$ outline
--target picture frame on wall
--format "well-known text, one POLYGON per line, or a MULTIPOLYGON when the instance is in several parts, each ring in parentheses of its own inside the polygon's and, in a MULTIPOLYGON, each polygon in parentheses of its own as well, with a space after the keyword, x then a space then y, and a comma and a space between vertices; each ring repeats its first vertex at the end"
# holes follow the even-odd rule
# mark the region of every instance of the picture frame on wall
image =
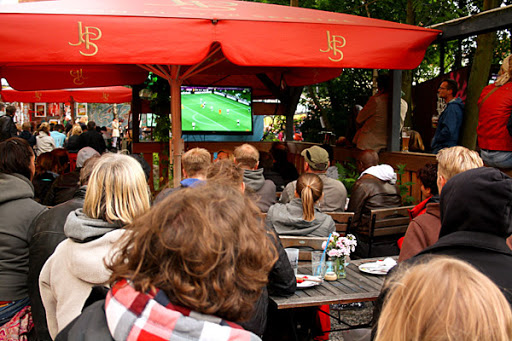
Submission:
POLYGON ((35 115, 35 117, 46 117, 46 103, 35 103, 34 109, 35 115))
POLYGON ((80 117, 87 116, 87 103, 76 103, 76 115, 80 117))

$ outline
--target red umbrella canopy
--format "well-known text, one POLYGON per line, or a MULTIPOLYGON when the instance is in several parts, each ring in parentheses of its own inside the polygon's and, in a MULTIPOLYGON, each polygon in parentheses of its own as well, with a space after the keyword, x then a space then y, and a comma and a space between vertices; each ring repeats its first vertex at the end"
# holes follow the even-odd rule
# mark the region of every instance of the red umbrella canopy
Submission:
MULTIPOLYGON (((154 0, 150 1, 120 0, 64 0, 60 1, 34 2, 0 6, 2 53, 0 57, 1 74, 15 79, 21 66, 36 65, 38 70, 31 69, 34 74, 48 81, 46 70, 59 71, 67 78, 77 65, 115 65, 127 67, 131 64, 143 65, 196 65, 211 66, 212 61, 219 64, 207 70, 196 68, 185 77, 186 68, 179 70, 175 77, 198 84, 192 77, 202 75, 218 86, 233 82, 229 76, 245 79, 244 83, 260 83, 262 73, 277 85, 297 86, 316 83, 338 76, 345 67, 366 68, 412 69, 422 61, 426 47, 438 36, 439 31, 363 17, 308 9, 241 1, 199 0, 154 0), (258 79, 242 76, 259 74, 258 79)), ((30 83, 26 77, 18 82, 17 88, 31 88, 22 84, 30 83)), ((88 75, 83 69, 84 76, 98 85, 98 76, 88 75)), ((86 78, 83 84, 73 86, 90 86, 86 78)), ((165 69, 161 73, 170 75, 170 70, 165 69)), ((114 77, 103 77, 109 79, 114 84, 114 77)))
POLYGON ((66 89, 58 90, 36 91, 28 91, 2 90, 0 93, 3 101, 10 102, 23 102, 27 103, 44 102, 48 103, 53 102, 65 103, 70 101, 72 96, 75 102, 84 103, 120 103, 131 102, 132 98, 132 90, 129 88, 121 86, 115 86, 113 87, 85 88, 79 89, 66 89))

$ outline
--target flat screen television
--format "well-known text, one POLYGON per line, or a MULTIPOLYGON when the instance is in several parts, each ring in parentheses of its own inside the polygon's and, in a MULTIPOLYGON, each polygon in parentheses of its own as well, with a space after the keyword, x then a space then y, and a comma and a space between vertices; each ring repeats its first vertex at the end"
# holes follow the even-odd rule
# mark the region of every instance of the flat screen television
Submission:
POLYGON ((245 87, 221 87, 199 86, 182 86, 181 90, 182 132, 188 134, 252 134, 253 129, 252 120, 252 89, 245 87))

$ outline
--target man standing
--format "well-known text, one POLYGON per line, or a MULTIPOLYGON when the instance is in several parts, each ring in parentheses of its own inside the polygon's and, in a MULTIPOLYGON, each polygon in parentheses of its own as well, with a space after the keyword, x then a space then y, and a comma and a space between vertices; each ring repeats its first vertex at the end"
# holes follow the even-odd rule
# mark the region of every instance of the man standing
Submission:
MULTIPOLYGON (((399 262, 407 260, 438 241, 441 227, 440 209, 439 198, 434 202, 427 204, 425 214, 420 215, 412 220, 407 229, 400 253, 399 262)), ((437 184, 439 195, 445 185, 453 176, 471 169, 483 167, 483 162, 478 153, 461 146, 458 146, 450 148, 446 148, 440 151, 436 156, 438 164, 437 184)))
POLYGON ((3 141, 8 139, 12 137, 16 137, 17 135, 17 129, 13 118, 16 112, 16 107, 9 105, 6 109, 6 115, 2 116, 0 119, 0 141, 3 141))
POLYGON ((254 199, 258 207, 262 212, 266 213, 270 207, 276 202, 276 185, 270 180, 265 180, 263 173, 263 168, 258 169, 259 163, 259 152, 255 147, 249 144, 243 144, 234 150, 234 163, 244 170, 243 181, 246 187, 246 192, 254 195, 254 199))
POLYGON ((431 143, 432 152, 436 153, 443 148, 452 147, 458 144, 459 135, 463 117, 464 104, 460 98, 456 97, 458 90, 458 83, 452 79, 444 79, 438 90, 438 96, 443 99, 447 105, 439 118, 438 125, 433 139, 431 143))
POLYGON ((102 135, 96 129, 96 125, 94 121, 89 121, 87 124, 87 131, 83 133, 79 136, 79 149, 86 147, 90 147, 96 150, 100 154, 104 153, 106 149, 106 145, 102 135))
MULTIPOLYGON (((318 208, 323 212, 341 212, 345 211, 345 207, 347 196, 347 192, 345 187, 340 181, 329 178, 326 175, 326 171, 329 166, 329 156, 326 150, 318 146, 314 146, 304 150, 300 153, 305 159, 304 168, 305 173, 313 173, 318 175, 322 181, 324 186, 323 191, 323 198, 319 200, 318 208)), ((280 198, 280 203, 287 203, 294 199, 296 188, 296 181, 292 181, 286 186, 280 198)))

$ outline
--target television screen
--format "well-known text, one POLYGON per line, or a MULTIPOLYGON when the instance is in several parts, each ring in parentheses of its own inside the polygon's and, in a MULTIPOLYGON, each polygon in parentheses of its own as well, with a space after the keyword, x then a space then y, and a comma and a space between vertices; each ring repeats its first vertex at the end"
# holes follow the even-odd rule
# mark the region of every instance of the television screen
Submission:
POLYGON ((252 93, 251 88, 232 87, 181 86, 182 131, 185 133, 198 133, 202 134, 207 133, 232 134, 251 134, 253 129, 252 124, 252 93))

